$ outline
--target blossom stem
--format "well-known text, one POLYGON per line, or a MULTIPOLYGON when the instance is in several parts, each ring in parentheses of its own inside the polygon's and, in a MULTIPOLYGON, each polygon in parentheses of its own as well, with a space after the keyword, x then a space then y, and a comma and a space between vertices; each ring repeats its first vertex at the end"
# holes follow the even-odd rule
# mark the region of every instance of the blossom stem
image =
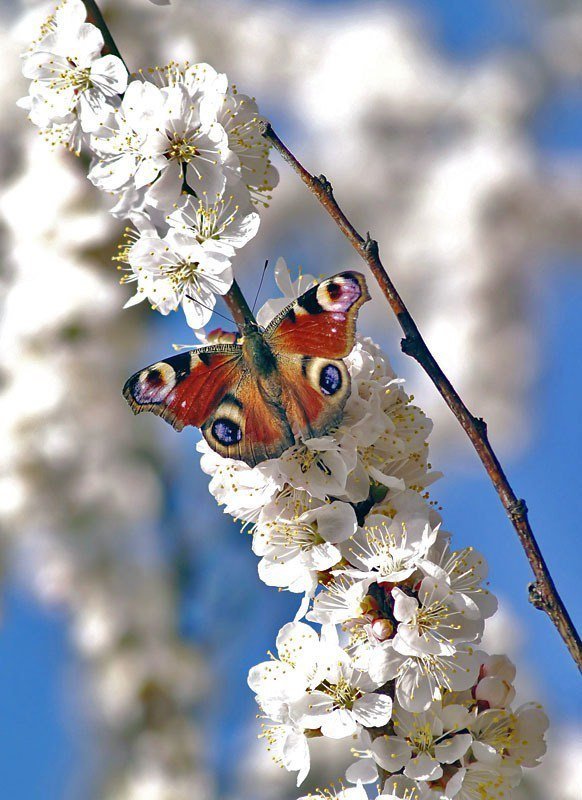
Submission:
POLYGON ((535 577, 535 581, 529 586, 529 600, 535 607, 546 612, 559 632, 578 668, 582 671, 582 641, 558 592, 530 525, 526 503, 516 495, 489 441, 486 422, 471 413, 429 350, 416 324, 383 265, 379 255, 378 243, 367 234, 365 238, 361 236, 346 216, 335 199, 331 183, 322 175, 316 177, 308 171, 282 141, 269 123, 263 123, 262 134, 288 165, 296 172, 312 194, 316 197, 357 252, 370 268, 398 321, 404 333, 401 345, 403 352, 416 360, 427 374, 467 434, 484 466, 515 529, 535 577))
POLYGON ((100 10, 97 4, 94 0, 82 0, 87 10, 87 21, 96 26, 102 33, 104 41, 104 48, 103 53, 113 55, 120 59, 129 73, 127 65, 112 36, 100 10))

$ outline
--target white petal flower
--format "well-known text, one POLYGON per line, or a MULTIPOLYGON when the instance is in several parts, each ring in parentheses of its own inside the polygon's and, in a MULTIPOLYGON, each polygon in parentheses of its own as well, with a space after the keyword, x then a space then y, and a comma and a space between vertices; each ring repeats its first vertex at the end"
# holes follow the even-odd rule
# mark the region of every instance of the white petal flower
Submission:
POLYGON ((487 575, 487 564, 483 555, 470 546, 458 551, 452 551, 448 542, 442 542, 433 549, 426 560, 420 566, 421 570, 427 575, 439 580, 445 580, 454 592, 461 594, 464 600, 466 612, 470 616, 487 618, 493 615, 497 608, 497 601, 494 595, 481 585, 487 575))
POLYGON ((479 681, 475 688, 475 697, 480 703, 492 708, 504 708, 510 705, 515 697, 515 691, 513 684, 516 673, 515 665, 504 655, 492 655, 485 658, 480 670, 479 681))
POLYGON ((200 242, 195 238, 171 229, 163 239, 154 233, 140 235, 127 251, 126 258, 131 270, 129 276, 125 276, 123 282, 137 281, 137 293, 127 304, 132 305, 146 298, 164 315, 182 306, 189 325, 195 329, 203 327, 211 317, 216 294, 224 295, 232 284, 232 272, 230 259, 220 249, 216 249, 211 241, 200 242))
POLYGON ((297 724, 309 729, 321 729, 322 734, 331 738, 345 738, 356 733, 359 725, 366 727, 381 727, 389 722, 392 712, 392 700, 388 695, 378 694, 373 691, 378 686, 365 673, 355 670, 350 658, 339 649, 330 662, 326 679, 315 690, 306 692, 303 697, 290 704, 290 714, 297 724))
POLYGON ((111 55, 100 57, 103 44, 102 33, 93 25, 86 22, 86 10, 81 0, 67 0, 57 11, 52 21, 47 26, 50 30, 24 55, 23 74, 31 79, 30 92, 30 115, 33 122, 44 128, 73 123, 77 118, 84 132, 96 131, 103 124, 118 105, 118 96, 126 90, 128 76, 126 68, 118 57, 111 55))
POLYGON ((181 197, 184 183, 199 197, 204 192, 210 197, 221 195, 226 185, 227 175, 237 178, 239 166, 226 164, 230 154, 226 132, 215 120, 214 110, 220 101, 220 77, 209 65, 195 65, 184 71, 171 66, 156 71, 162 86, 139 80, 129 84, 119 111, 115 116, 107 134, 92 137, 92 147, 99 157, 88 175, 94 184, 106 191, 119 191, 130 181, 138 188, 146 185, 145 203, 160 209, 172 209, 181 197))
POLYGON ((456 776, 451 778, 444 794, 439 790, 438 794, 430 792, 427 787, 427 800, 439 800, 443 797, 447 800, 479 800, 485 798, 489 800, 505 800, 511 795, 511 789, 515 784, 515 776, 512 772, 485 768, 480 763, 471 764, 465 769, 459 770, 456 776), (453 785, 449 790, 449 784, 453 785))
POLYGON ((425 800, 421 796, 421 792, 417 783, 403 775, 393 775, 386 780, 381 794, 377 800, 425 800))
POLYGON ((392 590, 394 601, 394 615, 399 623, 393 646, 396 651, 406 655, 416 653, 453 655, 458 643, 476 641, 483 633, 483 620, 479 617, 469 617, 466 613, 462 596, 452 591, 446 582, 425 577, 418 588, 418 598, 404 594, 398 587, 392 590))
POLYGON ((351 506, 337 501, 329 504, 317 501, 314 506, 305 493, 306 502, 299 504, 300 492, 290 498, 283 494, 264 509, 253 533, 253 551, 262 558, 259 567, 259 576, 268 584, 287 588, 292 591, 313 594, 317 584, 317 573, 334 567, 342 558, 341 552, 335 545, 352 535, 357 526, 356 516, 351 506))
POLYGON ((430 710, 424 713, 410 713, 398 706, 394 710, 393 723, 395 735, 380 736, 372 742, 370 751, 375 761, 384 769, 390 772, 397 772, 403 769, 404 775, 413 780, 431 781, 440 779, 443 774, 442 764, 451 764, 462 758, 471 745, 472 737, 466 730, 470 723, 470 714, 463 706, 451 706, 444 709, 436 702, 430 710))
POLYGON ((284 626, 279 632, 277 642, 278 659, 273 658, 254 667, 249 671, 248 682, 249 686, 258 696, 260 702, 265 700, 289 702, 303 698, 306 690, 317 687, 328 672, 328 654, 325 652, 326 648, 313 628, 301 622, 292 622, 284 626))
POLYGON ((259 126, 263 120, 254 99, 239 93, 233 88, 227 90, 217 110, 217 119, 227 133, 229 149, 236 157, 240 170, 241 180, 247 187, 255 204, 267 205, 271 198, 270 193, 277 184, 279 177, 269 158, 270 147, 268 141, 260 134, 259 126))
POLYGON ((529 703, 512 712, 507 709, 492 709, 483 711, 474 718, 470 728, 474 739, 472 750, 474 757, 486 767, 496 767, 502 763, 506 765, 532 767, 537 765, 541 757, 546 751, 544 736, 549 724, 547 717, 539 705, 529 703))
POLYGON ((452 655, 423 653, 404 655, 395 650, 392 639, 374 650, 370 658, 369 671, 372 678, 381 683, 391 680, 396 680, 396 697, 401 706, 409 711, 418 712, 427 710, 433 701, 441 698, 443 688, 453 691, 462 691, 470 688, 476 683, 480 665, 481 654, 469 647, 459 646, 452 655))
POLYGON ((421 561, 426 558, 427 554, 437 537, 438 529, 432 530, 428 521, 428 510, 425 506, 422 516, 414 517, 398 514, 393 518, 372 512, 368 516, 363 527, 358 530, 354 537, 341 548, 349 562, 363 571, 374 571, 376 580, 397 583, 404 581, 412 575, 421 561))
POLYGON ((332 434, 321 437, 309 439, 288 449, 277 461, 282 480, 297 489, 306 491, 313 497, 324 500, 330 497, 344 498, 354 502, 364 500, 368 495, 368 486, 363 487, 350 483, 350 474, 355 469, 357 462, 356 440, 348 436, 343 437, 340 443, 332 434))
POLYGON ((309 795, 298 798, 298 800, 368 800, 368 795, 361 784, 357 786, 349 788, 344 788, 338 791, 332 790, 317 791, 316 793, 309 793, 309 795))
POLYGON ((209 490, 219 504, 225 506, 224 512, 245 522, 256 522, 263 508, 275 497, 282 487, 276 461, 266 461, 253 468, 241 461, 222 457, 209 447, 204 439, 197 444, 197 450, 202 454, 201 465, 202 471, 211 476, 209 490))
POLYGON ((364 576, 343 572, 337 572, 333 577, 316 596, 313 603, 313 609, 307 615, 309 620, 322 624, 340 624, 363 616, 365 612, 363 604, 367 594, 370 581, 364 576))
POLYGON ((287 704, 263 700, 261 707, 269 721, 261 723, 262 731, 259 738, 265 739, 268 745, 269 752, 274 762, 281 765, 289 771, 297 771, 297 786, 301 785, 309 773, 310 765, 310 755, 307 737, 301 729, 297 728, 289 717, 287 704))
POLYGON ((217 248, 222 249, 226 255, 234 255, 236 249, 243 247, 256 235, 260 222, 260 217, 250 204, 249 199, 235 186, 229 183, 222 194, 210 195, 204 190, 197 198, 189 196, 182 205, 166 218, 168 225, 176 230, 195 237, 200 242, 211 240, 217 248))

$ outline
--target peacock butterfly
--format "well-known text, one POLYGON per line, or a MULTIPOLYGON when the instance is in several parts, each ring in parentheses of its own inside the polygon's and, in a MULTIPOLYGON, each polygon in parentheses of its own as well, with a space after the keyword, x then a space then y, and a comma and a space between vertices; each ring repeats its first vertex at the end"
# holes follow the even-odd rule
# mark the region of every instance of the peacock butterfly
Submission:
POLYGON ((359 273, 350 271, 341 273, 311 288, 281 311, 263 331, 253 320, 241 326, 238 341, 230 343, 223 342, 183 352, 142 369, 126 382, 123 393, 134 412, 153 411, 179 430, 188 425, 199 427, 209 445, 220 455, 244 461, 251 466, 278 456, 295 442, 295 437, 308 438, 322 436, 339 423, 350 391, 350 376, 343 360, 354 346, 356 316, 362 304, 370 298, 364 277, 359 273))

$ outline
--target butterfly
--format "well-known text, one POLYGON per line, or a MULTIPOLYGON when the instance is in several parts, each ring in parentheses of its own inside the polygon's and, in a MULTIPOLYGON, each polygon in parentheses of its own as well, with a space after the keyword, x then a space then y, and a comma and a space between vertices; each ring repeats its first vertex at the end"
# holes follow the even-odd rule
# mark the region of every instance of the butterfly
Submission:
POLYGON ((361 306, 370 298, 364 276, 350 270, 323 281, 310 289, 286 307, 263 330, 253 319, 239 326, 240 332, 235 343, 220 342, 180 353, 144 368, 128 379, 122 392, 134 412, 150 411, 160 416, 178 430, 190 425, 199 427, 210 447, 222 456, 240 460, 251 466, 280 455, 300 437, 304 439, 322 436, 340 423, 350 389, 350 376, 343 360, 354 346, 356 317, 361 306))

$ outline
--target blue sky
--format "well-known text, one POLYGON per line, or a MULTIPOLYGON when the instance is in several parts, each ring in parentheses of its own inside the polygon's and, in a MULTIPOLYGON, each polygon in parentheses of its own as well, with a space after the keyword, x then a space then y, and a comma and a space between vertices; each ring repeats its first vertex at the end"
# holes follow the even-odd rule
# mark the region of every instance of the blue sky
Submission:
MULTIPOLYGON (((518 495, 528 498, 532 523, 556 581, 574 618, 581 624, 579 537, 582 499, 578 486, 582 463, 581 372, 579 368, 582 349, 582 271, 580 265, 562 263, 541 275, 532 297, 531 317, 537 319, 542 369, 529 401, 534 433, 529 448, 506 466, 518 495)), ((203 643, 218 674, 228 678, 226 699, 209 704, 205 712, 208 735, 223 739, 231 755, 241 754, 244 727, 255 709, 245 681, 246 669, 263 657, 277 630, 295 608, 295 599, 259 584, 249 542, 210 502, 203 479, 192 493, 192 465, 197 466, 191 439, 180 442, 179 480, 169 500, 169 511, 185 522, 197 513, 197 527, 211 531, 213 536, 195 540, 191 550, 196 559, 196 583, 187 594, 183 610, 184 632, 203 643), (220 582, 225 563, 238 579, 225 601, 220 582), (242 625, 225 646, 223 632, 233 619, 254 620, 252 628, 242 625), (212 628, 207 625, 206 609, 215 608, 212 628)), ((59 613, 42 610, 12 582, 5 593, 0 645, 0 783, 6 796, 20 800, 50 800, 64 797, 81 752, 82 722, 72 713, 71 682, 72 654, 67 642, 66 621, 59 613)), ((527 562, 492 488, 469 449, 463 462, 437 464, 446 474, 432 492, 442 503, 447 527, 455 533, 457 543, 478 545, 490 563, 492 589, 510 604, 525 629, 525 646, 555 718, 572 719, 580 712, 579 677, 555 631, 543 615, 527 604, 526 587, 531 577, 527 562)), ((425 14, 436 38, 454 58, 469 60, 508 45, 526 45, 533 32, 527 1, 508 3, 501 0, 412 0, 407 4, 425 14)), ((582 94, 566 88, 532 122, 532 136, 547 153, 582 150, 582 94)), ((392 353, 397 371, 401 360, 396 341, 392 353)), ((169 342, 175 331, 155 329, 169 342)))

